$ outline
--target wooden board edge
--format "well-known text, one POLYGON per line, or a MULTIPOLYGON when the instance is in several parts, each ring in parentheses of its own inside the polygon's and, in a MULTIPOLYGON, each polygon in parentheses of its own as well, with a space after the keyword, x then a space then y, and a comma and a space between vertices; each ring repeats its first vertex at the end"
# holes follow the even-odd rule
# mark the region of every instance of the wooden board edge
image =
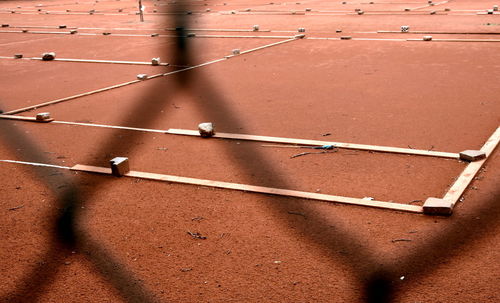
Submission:
MULTIPOLYGON (((382 146, 360 144, 325 141, 302 139, 285 138, 242 134, 222 133, 217 133, 212 137, 217 138, 254 141, 276 143, 306 145, 314 146, 331 145, 340 148, 362 150, 382 152, 393 153, 418 155, 456 159, 460 158, 459 153, 454 153, 403 148, 382 146)), ((169 129, 165 132, 168 134, 195 136, 200 136, 198 131, 181 129, 169 129)))
MULTIPOLYGON (((153 173, 130 171, 123 176, 159 181, 203 186, 251 192, 265 194, 291 197, 330 202, 385 209, 415 213, 423 213, 423 208, 420 206, 380 201, 371 200, 315 193, 291 190, 258 186, 209 180, 176 176, 153 173)), ((111 174, 111 169, 109 168, 77 164, 69 170, 106 174, 111 174)))
POLYGON ((456 180, 445 195, 444 195, 443 199, 451 201, 453 205, 457 203, 467 188, 493 152, 499 144, 500 140, 500 127, 498 127, 491 136, 487 140, 480 150, 485 152, 487 156, 486 158, 482 160, 469 163, 456 180))
POLYGON ((54 119, 52 118, 44 120, 37 120, 36 117, 17 116, 13 115, 6 115, 0 114, 0 119, 14 120, 23 121, 35 122, 42 123, 46 123, 54 121, 54 119))

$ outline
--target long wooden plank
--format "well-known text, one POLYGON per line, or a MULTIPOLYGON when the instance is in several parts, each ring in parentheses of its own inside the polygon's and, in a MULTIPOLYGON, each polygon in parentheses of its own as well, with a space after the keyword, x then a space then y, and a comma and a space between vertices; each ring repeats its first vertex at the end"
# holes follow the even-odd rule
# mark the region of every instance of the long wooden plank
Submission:
MULTIPOLYGON (((243 140, 278 143, 303 145, 314 146, 332 145, 339 148, 374 151, 393 153, 440 157, 447 158, 459 159, 459 153, 454 153, 433 151, 413 149, 393 147, 371 145, 347 143, 327 141, 312 140, 275 137, 226 133, 216 133, 215 138, 243 140)), ((198 131, 179 129, 168 129, 165 133, 179 135, 200 136, 198 131)))
POLYGON ((453 35, 451 34, 476 35, 500 35, 500 32, 461 32, 441 31, 407 31, 409 32, 393 31, 380 30, 375 33, 385 33, 406 34, 448 34, 453 35))
POLYGON ((71 96, 50 101, 22 108, 6 112, 5 114, 15 114, 34 109, 67 101, 86 96, 118 88, 130 85, 136 83, 141 82, 141 80, 135 80, 131 81, 115 85, 87 92, 71 96))
MULTIPOLYGON (((152 65, 152 63, 151 62, 131 61, 124 61, 108 60, 104 60, 82 59, 60 58, 56 58, 51 61, 71 62, 92 63, 101 63, 116 64, 137 65, 152 65)), ((26 59, 43 61, 42 60, 44 59, 40 57, 33 57, 31 58, 26 58, 26 59)), ((167 66, 170 64, 166 63, 159 63, 158 66, 167 66)))
MULTIPOLYGON (((203 186, 243 191, 266 194, 301 198, 355 205, 379 208, 418 213, 424 212, 421 206, 394 203, 339 196, 291 190, 266 187, 234 183, 192 178, 152 173, 133 171, 129 171, 125 176, 152 180, 203 186)), ((71 170, 105 174, 111 174, 111 169, 107 168, 83 165, 76 165, 70 168, 71 170)))
POLYGON ((26 117, 22 116, 6 115, 0 114, 0 119, 17 120, 26 121, 30 121, 35 122, 36 120, 36 118, 34 117, 26 117))
POLYGON ((500 39, 433 39, 430 41, 425 41, 422 39, 406 39, 406 41, 414 41, 433 42, 500 42, 500 39))
POLYGON ((467 166, 457 179, 443 198, 443 199, 451 201, 453 205, 456 204, 476 175, 497 146, 498 146, 500 139, 500 128, 499 126, 493 134, 486 142, 481 149, 483 151, 486 153, 487 158, 479 161, 472 162, 469 164, 467 166))
POLYGON ((250 38, 273 39, 283 39, 292 38, 289 36, 271 36, 247 35, 197 35, 194 37, 203 38, 250 38))

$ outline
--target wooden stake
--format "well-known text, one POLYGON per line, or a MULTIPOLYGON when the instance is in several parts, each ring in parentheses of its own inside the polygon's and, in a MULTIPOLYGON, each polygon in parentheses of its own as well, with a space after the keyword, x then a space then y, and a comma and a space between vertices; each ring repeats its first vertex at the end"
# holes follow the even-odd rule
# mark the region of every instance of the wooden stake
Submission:
MULTIPOLYGON (((410 212, 415 213, 423 213, 422 207, 413 205, 402 204, 386 202, 339 196, 299 191, 266 187, 241 184, 216 181, 159 174, 134 171, 130 171, 123 176, 160 181, 195 185, 235 190, 274 195, 309 199, 323 201, 364 206, 410 212)), ((95 173, 107 174, 111 174, 110 168, 81 165, 76 165, 70 168, 71 170, 95 173)))
POLYGON ((143 22, 144 22, 143 10, 142 1, 143 0, 140 0, 138 1, 139 7, 140 21, 143 22))

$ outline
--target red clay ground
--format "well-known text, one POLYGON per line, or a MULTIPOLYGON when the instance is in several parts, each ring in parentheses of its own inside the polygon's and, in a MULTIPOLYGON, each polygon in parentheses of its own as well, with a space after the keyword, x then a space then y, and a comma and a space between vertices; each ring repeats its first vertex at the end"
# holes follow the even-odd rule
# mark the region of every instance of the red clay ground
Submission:
MULTIPOLYGON (((431 34, 436 39, 498 39, 500 28, 499 14, 483 15, 495 1, 453 1, 428 7, 427 1, 395 1, 380 3, 305 1, 270 4, 266 1, 189 1, 185 8, 166 1, 146 1, 145 23, 139 23, 135 1, 106 1, 79 3, 60 1, 3 1, 0 5, 0 23, 10 26, 0 28, 0 105, 4 112, 129 81, 141 73, 153 75, 224 58, 234 49, 247 50, 292 38, 300 27, 306 28, 306 37, 186 71, 18 114, 26 117, 48 110, 56 120, 159 129, 180 128, 195 129, 199 122, 214 121, 217 131, 460 152, 466 149, 479 149, 500 124, 500 101, 495 90, 500 74, 500 42, 438 42, 408 41, 428 34, 380 33, 376 31, 399 31, 400 25, 410 25, 412 31, 441 31, 447 34, 431 34), (56 51, 57 58, 144 61, 157 57, 175 66, 122 65, 90 63, 53 62, 5 58, 21 52, 25 57, 38 57, 45 51, 56 51), (187 10, 191 33, 192 60, 175 57, 175 33, 174 17, 187 10), (77 28, 78 34, 22 33, 22 28, 31 31, 67 31, 77 28), (259 38, 231 37, 203 37, 199 35, 263 36, 259 38), (252 25, 259 24, 262 31, 252 32, 252 25), (365 10, 365 15, 355 15, 355 8, 365 10), (340 36, 353 36, 353 40, 338 40, 340 36)), ((499 210, 500 154, 496 150, 466 192, 451 217, 437 217, 368 208, 128 178, 118 178, 0 162, 1 198, 0 301, 82 302, 153 301, 198 302, 367 302, 365 287, 376 272, 385 271, 395 302, 499 302, 499 210), (80 193, 77 214, 78 241, 75 247, 64 247, 54 237, 53 225, 60 208, 56 196, 71 187, 75 183, 80 193), (199 233, 208 239, 195 239, 187 233, 199 233)), ((442 197, 467 164, 456 160, 347 150, 290 159, 302 149, 264 147, 258 142, 244 142, 59 124, 45 124, 0 120, 2 127, 0 158, 70 166, 84 164, 104 166, 115 156, 129 156, 133 170, 291 189, 419 205, 428 197, 442 197), (24 137, 37 143, 38 155, 26 144, 14 145, 8 135, 21 142, 24 137)))

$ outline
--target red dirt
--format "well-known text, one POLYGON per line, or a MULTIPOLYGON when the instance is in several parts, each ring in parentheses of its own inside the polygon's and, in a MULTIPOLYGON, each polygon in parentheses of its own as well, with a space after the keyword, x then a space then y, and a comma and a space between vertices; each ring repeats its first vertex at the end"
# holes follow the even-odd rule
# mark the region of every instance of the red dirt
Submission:
MULTIPOLYGON (((395 302, 498 302, 500 277, 498 207, 500 153, 494 152, 450 217, 439 217, 169 183, 87 174, 1 162, 0 241, 0 301, 82 302, 155 301, 192 302, 366 302, 366 285, 376 272, 385 271, 395 302), (69 247, 54 239, 54 222, 62 207, 56 198, 74 182, 81 193, 76 207, 78 235, 77 244, 69 247), (199 233, 208 239, 195 239, 187 233, 199 233), (56 183, 52 192, 45 182, 56 183)), ((213 31, 194 31, 197 35, 292 36, 298 33, 297 28, 306 27, 306 38, 248 53, 199 68, 21 113, 24 117, 48 110, 56 120, 159 129, 178 128, 195 129, 199 122, 214 121, 217 131, 460 152, 466 149, 479 149, 500 124, 500 102, 495 88, 500 77, 500 42, 409 42, 400 39, 420 38, 425 34, 375 33, 379 30, 398 31, 402 24, 419 31, 483 32, 479 35, 431 34, 436 39, 498 39, 499 28, 497 15, 476 15, 493 7, 493 1, 453 1, 404 13, 403 8, 425 6, 427 1, 363 4, 320 1, 277 3, 238 0, 229 2, 192 2, 189 27, 213 31), (223 32, 214 29, 250 30, 255 23, 268 32, 223 32), (314 40, 320 37, 337 38, 346 34, 355 40, 314 40), (364 9, 365 15, 354 15, 354 8, 364 9), (380 40, 355 41, 361 37, 380 40)), ((291 189, 420 205, 429 197, 442 197, 467 164, 456 160, 347 150, 290 159, 303 149, 261 147, 262 143, 200 138, 80 126, 1 120, 0 159, 40 162, 66 166, 86 164, 105 166, 114 156, 128 156, 133 170, 291 189), (42 160, 27 144, 14 145, 8 135, 36 141, 42 160)), ((176 26, 173 16, 152 12, 180 11, 167 1, 146 2, 146 22, 139 23, 134 0, 77 4, 58 0, 45 2, 1 1, 0 22, 11 26, 0 28, 0 57, 21 53, 26 57, 39 57, 42 52, 55 51, 58 58, 147 61, 156 56, 176 66, 175 39, 165 37, 123 37, 116 34, 177 34, 163 29, 176 26), (79 28, 76 35, 16 33, 1 33, 10 30, 70 31, 42 27, 63 25, 79 28), (95 9, 95 15, 70 13, 95 9)), ((0 59, 0 109, 8 111, 132 80, 140 73, 154 74, 183 68, 0 59)), ((234 48, 246 50, 284 40, 265 38, 192 38, 188 38, 193 50, 189 66, 227 57, 234 48)))

